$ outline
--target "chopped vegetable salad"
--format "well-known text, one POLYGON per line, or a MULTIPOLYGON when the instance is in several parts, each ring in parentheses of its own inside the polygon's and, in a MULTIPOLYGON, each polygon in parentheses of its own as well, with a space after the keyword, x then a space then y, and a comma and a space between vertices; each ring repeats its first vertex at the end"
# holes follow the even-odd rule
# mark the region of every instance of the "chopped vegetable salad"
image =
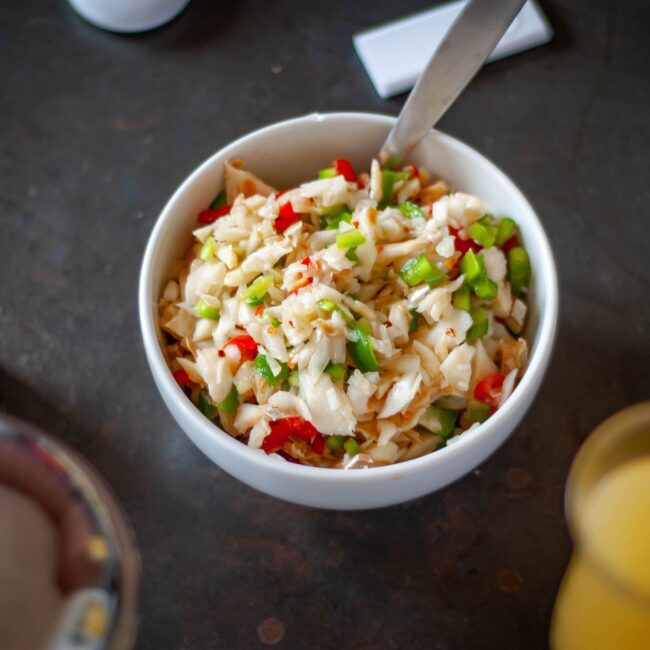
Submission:
POLYGON ((479 197, 453 191, 443 179, 433 179, 427 170, 408 165, 398 170, 384 169, 373 159, 369 173, 357 174, 349 160, 337 159, 314 179, 294 188, 277 191, 246 170, 240 160, 225 163, 225 188, 197 218, 193 246, 173 270, 159 302, 160 326, 165 333, 164 352, 173 376, 202 413, 244 444, 290 462, 329 468, 362 468, 396 463, 439 450, 489 418, 511 394, 526 367, 527 343, 520 335, 525 324, 531 265, 514 219, 492 215, 479 197))

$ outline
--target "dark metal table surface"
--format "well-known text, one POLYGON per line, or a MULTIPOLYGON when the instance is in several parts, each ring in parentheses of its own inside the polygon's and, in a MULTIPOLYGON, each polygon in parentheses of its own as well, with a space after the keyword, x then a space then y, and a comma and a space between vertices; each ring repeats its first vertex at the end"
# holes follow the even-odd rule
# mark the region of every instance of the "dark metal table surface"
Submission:
POLYGON ((79 19, 63 0, 4 3, 0 13, 0 355, 2 407, 64 438, 95 464, 122 500, 136 533, 143 561, 139 649, 250 649, 277 642, 279 648, 431 649, 544 648, 554 596, 571 549, 561 506, 567 468, 581 440, 607 415, 648 395, 650 386, 649 141, 650 6, 644 2, 555 0, 543 3, 557 35, 550 45, 486 66, 439 126, 476 147, 502 167, 528 195, 542 217, 556 253, 561 282, 561 316, 557 346, 546 381, 528 416, 510 440, 475 472, 443 491, 411 503, 378 511, 339 513, 296 507, 259 494, 223 473, 197 450, 173 422, 156 391, 144 359, 136 314, 136 283, 144 244, 160 209, 177 184, 204 158, 237 136, 277 120, 314 111, 357 110, 397 114, 404 99, 379 100, 353 51, 350 34, 425 6, 426 2, 214 2, 194 0, 180 17, 165 28, 139 36, 119 36, 97 30, 79 19))

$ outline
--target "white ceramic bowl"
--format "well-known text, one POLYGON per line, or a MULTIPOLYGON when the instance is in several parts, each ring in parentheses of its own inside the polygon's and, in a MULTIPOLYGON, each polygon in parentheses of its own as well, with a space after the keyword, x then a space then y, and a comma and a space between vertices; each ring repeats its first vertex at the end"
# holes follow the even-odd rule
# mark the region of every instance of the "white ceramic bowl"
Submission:
POLYGON ((433 130, 409 158, 449 181, 454 188, 481 196, 494 214, 516 218, 532 262, 533 278, 529 298, 529 319, 526 336, 531 346, 528 370, 510 398, 486 423, 453 444, 431 454, 396 465, 347 471, 301 466, 268 456, 239 442, 206 419, 187 398, 168 370, 160 349, 156 305, 172 264, 187 251, 198 212, 206 207, 222 185, 223 161, 235 157, 246 160, 250 169, 275 187, 287 187, 315 177, 317 170, 336 157, 349 157, 356 169, 366 170, 395 120, 389 116, 360 113, 313 114, 272 125, 241 138, 210 157, 185 180, 166 205, 156 223, 147 246, 141 270, 139 293, 139 312, 146 355, 156 383, 167 406, 182 429, 203 452, 226 471, 256 489, 294 503, 330 509, 360 509, 380 507, 407 501, 444 487, 478 466, 508 437, 524 416, 539 389, 550 358, 556 332, 558 292, 554 260, 545 232, 529 202, 507 176, 482 155, 448 135, 433 130))

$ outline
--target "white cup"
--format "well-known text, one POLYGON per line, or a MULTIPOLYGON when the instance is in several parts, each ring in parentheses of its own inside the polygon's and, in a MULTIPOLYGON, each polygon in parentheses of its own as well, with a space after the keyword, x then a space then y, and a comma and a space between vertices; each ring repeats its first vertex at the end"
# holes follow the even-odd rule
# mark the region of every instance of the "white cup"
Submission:
POLYGON ((88 22, 100 28, 116 32, 131 33, 146 31, 160 26, 171 20, 181 12, 189 2, 189 0, 68 0, 70 4, 77 13, 88 22))

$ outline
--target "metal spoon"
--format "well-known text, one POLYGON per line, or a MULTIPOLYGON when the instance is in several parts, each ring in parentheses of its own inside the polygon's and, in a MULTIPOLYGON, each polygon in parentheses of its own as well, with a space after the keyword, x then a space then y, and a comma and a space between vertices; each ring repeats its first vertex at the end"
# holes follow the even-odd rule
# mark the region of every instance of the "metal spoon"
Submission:
POLYGON ((386 166, 397 166, 439 120, 478 71, 527 0, 469 0, 437 48, 408 98, 379 155, 381 163, 386 166))

